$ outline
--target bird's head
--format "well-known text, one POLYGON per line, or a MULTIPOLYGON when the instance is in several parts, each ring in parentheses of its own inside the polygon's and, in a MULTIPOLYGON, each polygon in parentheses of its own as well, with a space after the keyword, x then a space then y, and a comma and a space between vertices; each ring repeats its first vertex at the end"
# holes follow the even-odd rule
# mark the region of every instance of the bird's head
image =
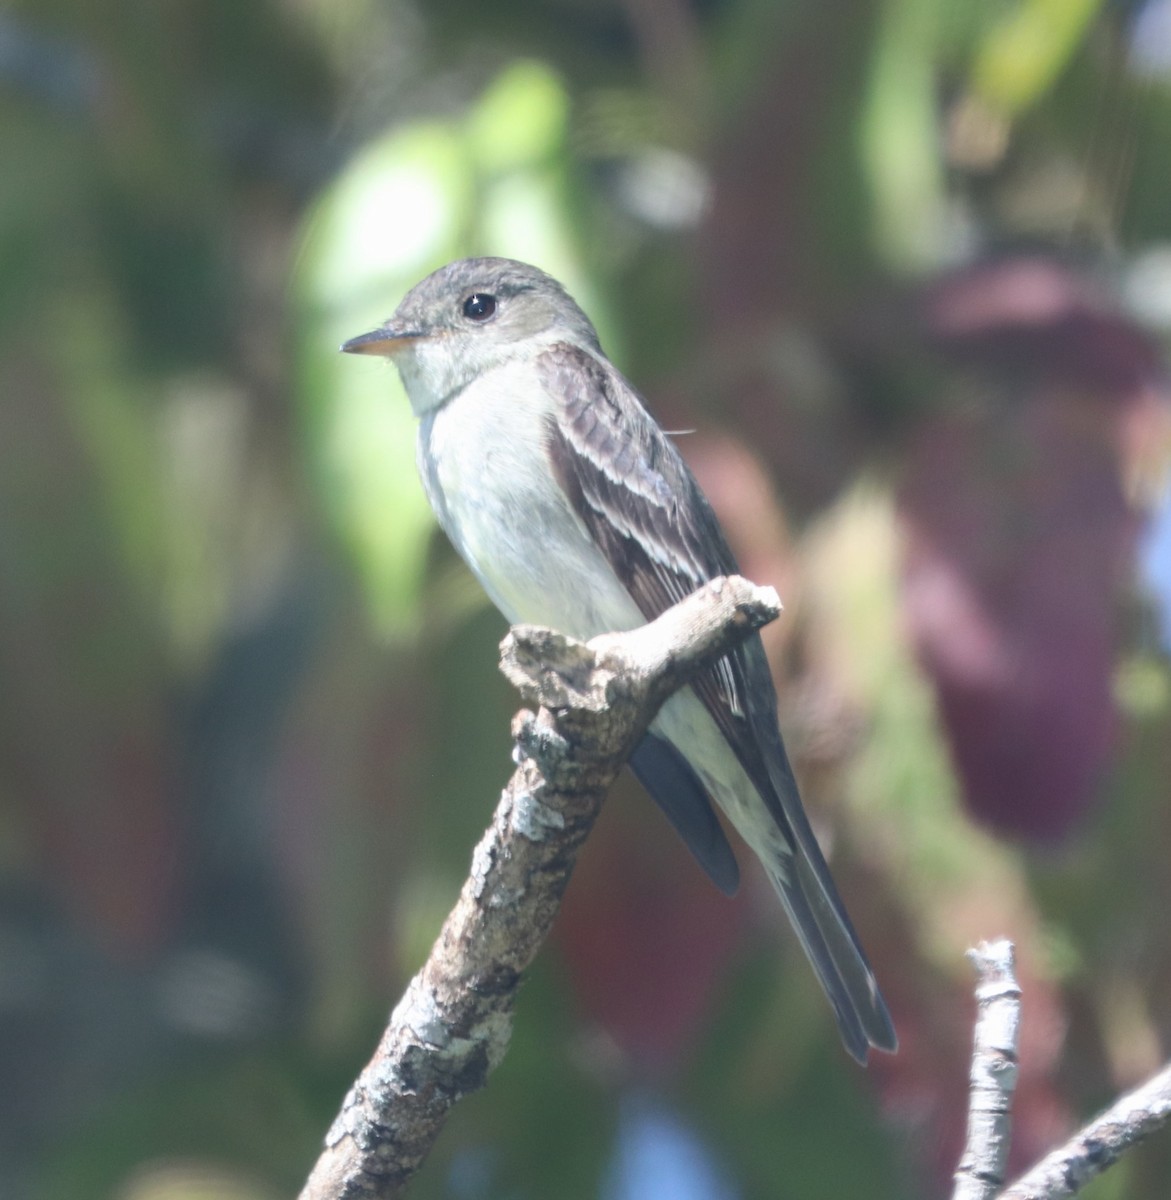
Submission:
POLYGON ((558 281, 538 269, 511 259, 484 257, 458 260, 429 275, 409 291, 391 318, 381 327, 346 341, 341 348, 344 352, 373 354, 391 358, 400 370, 413 410, 420 416, 446 402, 484 372, 531 352, 533 347, 560 340, 599 349, 594 326, 558 281))

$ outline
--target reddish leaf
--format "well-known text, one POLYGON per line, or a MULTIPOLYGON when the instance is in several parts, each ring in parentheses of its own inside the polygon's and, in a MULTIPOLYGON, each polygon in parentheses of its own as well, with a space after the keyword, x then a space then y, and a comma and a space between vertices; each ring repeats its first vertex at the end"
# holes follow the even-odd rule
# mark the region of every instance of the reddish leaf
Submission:
POLYGON ((1060 838, 1091 803, 1111 751, 1115 719, 1110 690, 1118 596, 1130 569, 1139 519, 1123 492, 1123 456, 1136 410, 1151 406, 1155 358, 1147 342, 1074 274, 1052 263, 1033 259, 994 264, 957 275, 932 289, 921 312, 929 338, 951 366, 943 402, 912 444, 901 502, 909 539, 903 596, 911 637, 937 691, 942 717, 969 805, 977 816, 1004 831, 1039 839, 1060 838))

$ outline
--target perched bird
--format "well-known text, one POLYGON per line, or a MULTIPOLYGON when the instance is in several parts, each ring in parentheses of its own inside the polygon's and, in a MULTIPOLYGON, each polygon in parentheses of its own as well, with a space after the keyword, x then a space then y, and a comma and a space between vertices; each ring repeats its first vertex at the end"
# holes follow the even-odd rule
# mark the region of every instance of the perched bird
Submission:
MULTIPOLYGON (((558 281, 534 267, 503 258, 474 258, 452 262, 415 285, 386 325, 345 342, 343 351, 388 356, 398 368, 419 424, 417 462, 427 495, 443 529, 508 622, 542 624, 583 640, 644 624, 715 576, 737 573, 737 565, 711 508, 687 466, 632 387, 605 357, 591 322, 558 281)), ((665 704, 634 754, 630 765, 719 889, 730 895, 740 882, 736 860, 711 803, 713 799, 764 865, 832 1006, 847 1050, 863 1064, 871 1046, 893 1052, 897 1043, 891 1019, 804 812, 778 727, 775 693, 760 637, 755 635, 665 704)))

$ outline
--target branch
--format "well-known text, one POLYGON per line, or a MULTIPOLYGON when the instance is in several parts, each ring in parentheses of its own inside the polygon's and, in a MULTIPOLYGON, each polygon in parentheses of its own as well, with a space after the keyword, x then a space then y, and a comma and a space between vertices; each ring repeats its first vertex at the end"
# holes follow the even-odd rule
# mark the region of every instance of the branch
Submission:
POLYGON ((520 978, 550 930, 579 851, 600 810, 606 792, 662 703, 675 691, 780 613, 776 592, 732 577, 713 581, 646 626, 626 633, 605 635, 585 644, 538 627, 516 626, 502 643, 502 670, 537 712, 521 711, 513 721, 515 771, 503 792, 491 825, 474 851, 469 877, 426 962, 396 1006, 376 1052, 344 1100, 321 1155, 301 1193, 301 1200, 378 1200, 398 1196, 424 1160, 455 1102, 483 1085, 506 1051, 520 978))
POLYGON ((1171 1121, 1171 1063, 1154 1077, 1125 1096, 1080 1131, 1062 1147, 1050 1154, 1003 1193, 1001 1200, 1066 1200, 1075 1195, 1095 1177, 1117 1162, 1122 1154, 1171 1121))
POLYGON ((1012 1099, 1018 1072, 1017 1052, 1021 993, 1015 977, 1013 943, 1004 940, 982 944, 968 953, 978 972, 977 998, 978 1008, 971 1072, 971 1089, 966 1147, 955 1177, 954 1200, 1069 1200, 1135 1145, 1171 1121, 1171 1064, 1108 1109, 1006 1190, 1001 1190, 1010 1141, 1012 1099))
POLYGON ((1021 992, 1014 973, 1013 943, 1002 940, 991 943, 982 943, 968 954, 977 972, 977 1011, 970 1078, 970 1101, 965 1151, 956 1172, 953 1200, 993 1200, 1002 1188, 1011 1135, 1011 1107, 1018 1074, 1017 1055, 1021 992))

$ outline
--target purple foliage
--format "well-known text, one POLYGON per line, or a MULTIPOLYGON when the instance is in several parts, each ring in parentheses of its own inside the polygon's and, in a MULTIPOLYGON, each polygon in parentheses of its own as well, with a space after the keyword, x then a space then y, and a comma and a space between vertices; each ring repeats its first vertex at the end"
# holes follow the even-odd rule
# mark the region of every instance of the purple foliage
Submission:
POLYGON ((1092 802, 1111 750, 1115 723, 1111 689, 1120 587, 1129 579, 1139 519, 1122 485, 1127 423, 1136 407, 1150 403, 1157 360, 1149 344, 1076 274, 1052 262, 1034 258, 1009 260, 965 271, 932 288, 920 312, 927 339, 945 364, 942 402, 912 445, 901 502, 909 539, 904 585, 905 612, 914 645, 936 689, 941 714, 968 804, 975 816, 1004 832, 1039 840, 1060 839, 1092 802))

